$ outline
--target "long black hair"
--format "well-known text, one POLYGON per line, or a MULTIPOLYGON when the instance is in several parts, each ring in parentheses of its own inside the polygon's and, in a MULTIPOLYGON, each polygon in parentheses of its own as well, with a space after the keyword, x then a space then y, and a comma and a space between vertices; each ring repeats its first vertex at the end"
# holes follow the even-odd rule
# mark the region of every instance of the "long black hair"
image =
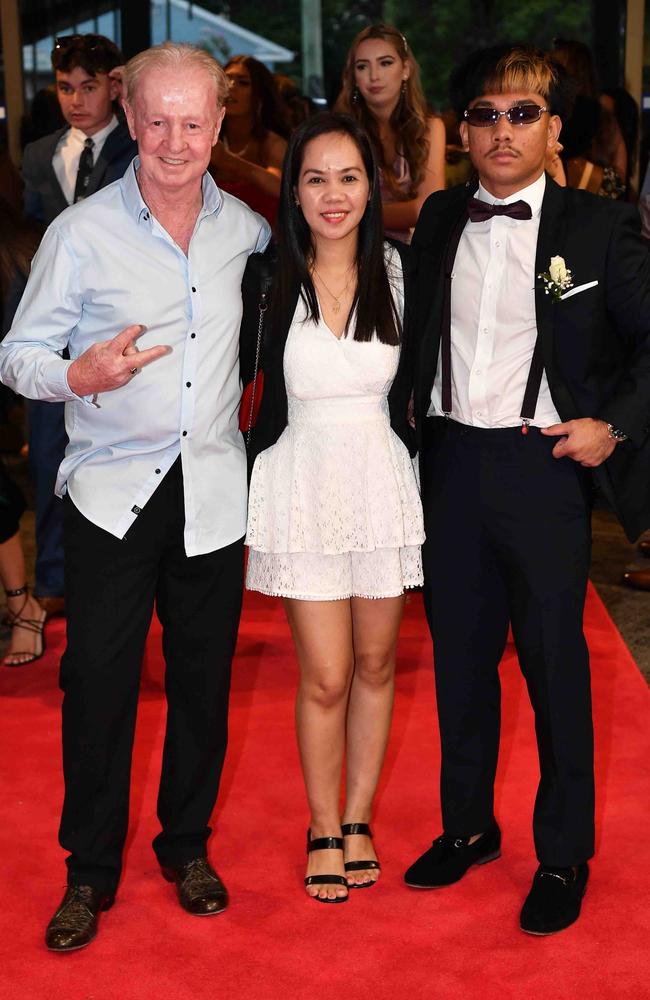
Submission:
POLYGON ((322 135, 344 135, 352 140, 360 153, 370 187, 369 200, 359 225, 356 257, 357 285, 345 328, 346 335, 352 318, 356 316, 354 340, 369 341, 375 336, 384 344, 399 344, 401 334, 401 322, 391 290, 385 262, 382 210, 376 163, 370 141, 366 133, 351 117, 342 114, 325 112, 307 120, 293 132, 284 159, 278 220, 278 248, 279 268, 270 317, 272 330, 284 321, 298 285, 310 319, 317 322, 321 315, 310 269, 315 250, 312 234, 302 212, 296 201, 295 191, 298 185, 305 150, 308 143, 322 135))
MULTIPOLYGON (((235 55, 230 58, 224 67, 225 73, 231 66, 241 66, 248 72, 251 83, 251 110, 253 118, 252 133, 258 140, 264 140, 268 132, 272 131, 287 140, 291 131, 280 95, 273 76, 264 64, 251 55, 235 55)), ((228 122, 227 113, 221 129, 227 136, 228 122)))

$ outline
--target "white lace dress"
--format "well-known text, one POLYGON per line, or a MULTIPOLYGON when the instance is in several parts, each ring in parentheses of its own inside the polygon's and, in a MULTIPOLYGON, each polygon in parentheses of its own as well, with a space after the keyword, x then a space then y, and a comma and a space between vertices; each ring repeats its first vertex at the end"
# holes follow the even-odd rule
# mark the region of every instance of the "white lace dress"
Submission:
MULTIPOLYGON (((299 300, 284 350, 284 372, 288 398, 288 424, 278 441, 257 457, 252 474, 246 544, 250 547, 246 587, 266 594, 308 600, 394 597, 423 582, 420 547, 424 537, 421 503, 409 452, 390 426, 387 396, 398 366, 399 348, 376 341, 358 343, 351 335, 338 339, 321 318, 318 324, 306 319, 305 303, 299 300)), ((390 250, 387 262, 396 300, 403 307, 401 272, 397 252, 390 250)))

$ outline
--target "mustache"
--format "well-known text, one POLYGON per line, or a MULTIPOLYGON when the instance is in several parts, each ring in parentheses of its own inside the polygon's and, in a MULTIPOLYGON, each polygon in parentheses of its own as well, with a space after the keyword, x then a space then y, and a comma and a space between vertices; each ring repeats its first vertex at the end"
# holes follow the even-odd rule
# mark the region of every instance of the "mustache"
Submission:
POLYGON ((496 155, 501 155, 506 154, 510 155, 514 158, 520 157, 520 153, 514 149, 510 146, 496 146, 491 149, 487 155, 490 157, 496 155))

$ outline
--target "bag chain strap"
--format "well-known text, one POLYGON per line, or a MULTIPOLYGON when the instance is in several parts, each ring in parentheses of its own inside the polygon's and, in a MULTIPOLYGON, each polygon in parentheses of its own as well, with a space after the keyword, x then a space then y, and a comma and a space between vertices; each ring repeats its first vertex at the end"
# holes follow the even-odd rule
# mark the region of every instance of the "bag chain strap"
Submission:
POLYGON ((252 430, 256 393, 256 385, 258 377, 264 319, 265 313, 268 307, 268 282, 262 289, 259 307, 259 314, 256 351, 250 408, 246 436, 246 446, 250 444, 252 430))

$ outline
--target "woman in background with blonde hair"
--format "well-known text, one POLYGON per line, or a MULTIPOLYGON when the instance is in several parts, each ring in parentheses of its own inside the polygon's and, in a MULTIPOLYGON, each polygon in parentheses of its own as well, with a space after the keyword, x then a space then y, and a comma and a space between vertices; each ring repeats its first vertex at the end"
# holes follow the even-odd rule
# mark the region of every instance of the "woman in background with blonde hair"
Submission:
POLYGON ((365 29, 356 36, 349 51, 342 79, 342 89, 335 108, 351 115, 365 128, 370 136, 380 170, 384 226, 387 234, 408 243, 422 205, 429 194, 444 187, 445 130, 441 119, 429 113, 420 82, 419 66, 411 52, 404 36, 392 25, 378 24, 365 29))

